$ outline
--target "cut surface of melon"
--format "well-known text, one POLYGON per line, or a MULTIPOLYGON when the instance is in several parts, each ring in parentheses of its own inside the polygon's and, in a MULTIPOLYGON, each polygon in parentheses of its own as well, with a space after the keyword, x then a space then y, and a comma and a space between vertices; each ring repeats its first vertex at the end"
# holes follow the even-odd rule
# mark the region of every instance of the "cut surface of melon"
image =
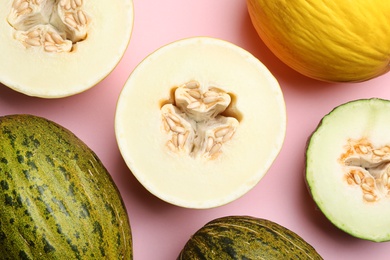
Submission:
POLYGON ((390 101, 376 98, 351 101, 337 107, 325 116, 309 140, 306 155, 306 178, 308 186, 315 202, 328 219, 337 227, 356 237, 374 241, 385 241, 390 240, 390 139, 388 132, 390 125, 390 101))
POLYGON ((120 61, 129 43, 133 26, 133 0, 94 1, 82 0, 0 0, 0 40, 0 82, 17 91, 27 95, 45 98, 56 98, 70 96, 84 91, 94 86, 107 76, 120 61))
POLYGON ((280 151, 284 140, 286 124, 285 105, 282 92, 276 80, 262 63, 252 55, 238 46, 222 40, 208 37, 192 37, 171 43, 157 50, 140 63, 130 76, 121 93, 118 101, 115 120, 116 136, 121 153, 130 170, 145 188, 160 199, 175 205, 191 208, 209 208, 219 206, 235 200, 255 186, 267 171, 280 151))

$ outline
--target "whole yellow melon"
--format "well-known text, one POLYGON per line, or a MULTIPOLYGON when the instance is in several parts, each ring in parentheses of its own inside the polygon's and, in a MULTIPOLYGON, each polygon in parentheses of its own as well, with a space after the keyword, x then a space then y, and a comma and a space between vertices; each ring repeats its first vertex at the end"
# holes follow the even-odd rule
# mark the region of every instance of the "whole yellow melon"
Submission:
POLYGON ((336 82, 355 82, 368 80, 388 72, 390 68, 390 1, 384 0, 247 0, 248 10, 253 24, 258 34, 264 42, 276 56, 293 69, 309 77, 325 81, 336 82))

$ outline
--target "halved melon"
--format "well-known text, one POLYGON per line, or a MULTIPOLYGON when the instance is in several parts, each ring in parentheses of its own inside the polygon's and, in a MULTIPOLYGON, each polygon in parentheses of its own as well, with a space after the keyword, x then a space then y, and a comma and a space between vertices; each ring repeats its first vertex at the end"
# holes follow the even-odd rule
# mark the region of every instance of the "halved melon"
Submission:
POLYGON ((256 185, 268 170, 281 149, 284 139, 286 127, 286 113, 283 95, 277 81, 260 61, 243 49, 231 43, 218 39, 206 37, 193 37, 171 43, 157 50, 138 65, 129 78, 120 95, 117 106, 115 122, 116 136, 121 153, 130 170, 145 188, 164 201, 183 207, 194 208, 211 208, 231 202, 244 194, 256 185))
POLYGON ((133 26, 133 0, 90 1, 80 0, 0 0, 0 61, 0 82, 17 91, 27 95, 48 98, 57 98, 73 95, 86 90, 97 84, 113 70, 123 56, 129 42, 133 26))
POLYGON ((322 119, 320 124, 309 140, 306 155, 306 178, 308 186, 315 202, 328 219, 336 226, 342 230, 356 237, 377 242, 390 240, 390 137, 389 133, 390 121, 390 101, 381 99, 373 98, 352 101, 338 106, 322 119))

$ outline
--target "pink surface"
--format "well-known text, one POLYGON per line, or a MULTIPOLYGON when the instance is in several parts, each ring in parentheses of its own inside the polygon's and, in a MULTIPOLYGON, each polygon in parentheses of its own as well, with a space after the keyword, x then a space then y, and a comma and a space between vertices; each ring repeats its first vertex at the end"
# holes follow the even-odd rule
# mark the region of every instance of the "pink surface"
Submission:
POLYGON ((175 259, 185 243, 194 232, 207 222, 218 217, 230 215, 250 215, 271 220, 283 225, 294 231, 315 247, 325 259, 387 259, 390 243, 375 243, 354 238, 335 228, 316 208, 306 189, 303 177, 305 144, 308 137, 323 116, 336 106, 353 99, 376 97, 390 99, 390 74, 360 84, 332 84, 319 82, 300 75, 283 64, 266 48, 253 29, 247 11, 245 1, 229 0, 203 0, 193 1, 171 0, 160 1, 150 0, 134 0, 135 20, 132 38, 128 49, 120 64, 106 79, 93 88, 81 94, 63 99, 49 100, 30 97, 15 92, 0 84, 0 115, 19 113, 27 113, 42 116, 61 124, 72 131, 94 150, 109 170, 120 190, 127 207, 132 227, 134 251, 134 259, 141 260, 157 259, 162 260, 175 259), (189 36, 211 36, 229 41, 251 52, 265 64, 279 81, 285 96, 288 120, 286 139, 281 153, 267 174, 254 189, 238 200, 222 207, 206 210, 195 210, 180 208, 163 202, 146 191, 128 170, 118 150, 114 132, 114 118, 116 102, 126 80, 136 65, 149 54, 163 45, 189 36))

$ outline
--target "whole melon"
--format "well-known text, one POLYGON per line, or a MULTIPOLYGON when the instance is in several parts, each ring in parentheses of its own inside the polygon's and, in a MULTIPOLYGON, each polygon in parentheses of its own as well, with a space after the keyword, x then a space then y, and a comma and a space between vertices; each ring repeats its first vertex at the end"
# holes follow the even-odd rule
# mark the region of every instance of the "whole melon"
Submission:
POLYGON ((9 115, 0 117, 0 258, 6 260, 22 259, 26 260, 35 259, 123 259, 132 260, 132 237, 127 212, 118 190, 103 164, 91 149, 71 132, 58 124, 43 118, 31 115, 9 115))
POLYGON ((233 260, 256 259, 278 260, 285 259, 306 259, 319 260, 323 259, 314 248, 301 237, 292 231, 270 220, 248 216, 233 215, 218 218, 209 222, 201 228, 189 239, 180 253, 177 260, 198 260, 202 259, 206 260, 233 260))
POLYGON ((315 79, 331 82, 357 82, 372 79, 389 71, 390 51, 390 2, 386 0, 374 0, 370 1, 362 0, 292 0, 288 1, 282 0, 247 0, 247 7, 253 24, 258 34, 263 41, 276 56, 286 64, 302 74, 315 79))

